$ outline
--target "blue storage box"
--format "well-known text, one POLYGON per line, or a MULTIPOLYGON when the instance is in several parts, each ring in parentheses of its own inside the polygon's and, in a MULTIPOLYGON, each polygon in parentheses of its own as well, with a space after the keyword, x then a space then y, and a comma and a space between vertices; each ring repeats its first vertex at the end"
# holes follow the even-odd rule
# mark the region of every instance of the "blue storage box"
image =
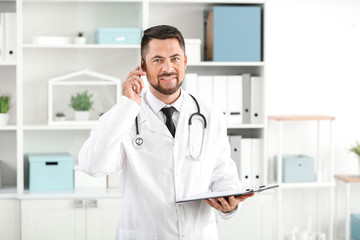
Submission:
POLYGON ((73 176, 74 163, 73 159, 71 155, 67 153, 43 153, 38 154, 28 154, 29 170, 29 190, 73 190, 74 183, 73 176))
MULTIPOLYGON (((316 178, 314 167, 314 159, 311 157, 303 155, 283 155, 282 158, 283 165, 282 166, 282 182, 286 183, 307 182, 314 182, 316 178)), ((277 175, 277 156, 275 156, 275 178, 277 175)))
POLYGON ((102 28, 96 30, 96 43, 99 44, 141 44, 142 32, 141 28, 102 28))
POLYGON ((221 61, 262 61, 262 10, 261 6, 253 6, 215 6, 205 12, 204 16, 205 18, 205 50, 206 60, 221 61))
POLYGON ((352 214, 351 217, 351 237, 355 240, 360 240, 360 214, 352 214))

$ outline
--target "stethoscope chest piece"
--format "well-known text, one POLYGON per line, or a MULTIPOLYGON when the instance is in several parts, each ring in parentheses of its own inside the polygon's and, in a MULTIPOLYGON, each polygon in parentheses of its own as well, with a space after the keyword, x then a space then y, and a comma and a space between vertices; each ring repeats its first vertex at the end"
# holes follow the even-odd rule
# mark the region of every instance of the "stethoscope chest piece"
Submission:
POLYGON ((139 149, 143 147, 144 140, 138 135, 137 135, 134 141, 134 147, 139 149))

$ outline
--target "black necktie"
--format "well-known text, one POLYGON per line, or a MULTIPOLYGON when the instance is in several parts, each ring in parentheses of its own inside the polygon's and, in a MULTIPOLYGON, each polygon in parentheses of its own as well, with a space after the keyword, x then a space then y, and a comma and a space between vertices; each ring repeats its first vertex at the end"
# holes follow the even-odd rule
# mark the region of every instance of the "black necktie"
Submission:
POLYGON ((165 114, 166 118, 166 125, 168 129, 172 135, 174 138, 175 136, 175 125, 173 121, 172 120, 172 116, 175 110, 175 108, 173 107, 169 107, 167 108, 162 108, 161 111, 165 114))

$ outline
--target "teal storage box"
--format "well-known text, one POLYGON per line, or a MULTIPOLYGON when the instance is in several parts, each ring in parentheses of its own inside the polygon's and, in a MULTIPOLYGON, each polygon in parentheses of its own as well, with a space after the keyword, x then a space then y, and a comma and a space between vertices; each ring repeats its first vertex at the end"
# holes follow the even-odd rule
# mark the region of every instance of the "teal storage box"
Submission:
POLYGON ((255 5, 249 5, 245 6, 215 6, 204 12, 205 22, 204 28, 205 32, 205 60, 222 61, 256 61, 254 62, 262 61, 262 7, 255 5))
POLYGON ((142 32, 141 28, 102 28, 96 30, 95 39, 96 37, 96 43, 99 44, 140 44, 141 42, 142 32))
POLYGON ((74 167, 74 163, 73 159, 71 155, 67 153, 41 153, 37 154, 28 154, 29 170, 29 190, 73 190, 74 182, 73 177, 74 167))
POLYGON ((352 214, 351 217, 351 237, 355 240, 360 240, 360 214, 352 214))
MULTIPOLYGON (((316 178, 315 174, 314 165, 314 159, 311 157, 303 155, 283 155, 282 158, 283 165, 282 166, 282 182, 286 183, 309 182, 314 182, 316 178)), ((275 176, 277 176, 277 156, 275 156, 275 176)))

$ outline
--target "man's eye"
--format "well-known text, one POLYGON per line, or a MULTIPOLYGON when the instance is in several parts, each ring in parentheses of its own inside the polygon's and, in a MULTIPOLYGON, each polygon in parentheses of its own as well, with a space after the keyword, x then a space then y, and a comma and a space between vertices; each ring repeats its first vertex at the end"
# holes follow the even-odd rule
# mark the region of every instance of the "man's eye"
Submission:
POLYGON ((179 57, 175 57, 174 56, 173 61, 179 61, 181 59, 179 57))
POLYGON ((156 63, 160 63, 162 61, 159 59, 155 59, 154 62, 156 63))

